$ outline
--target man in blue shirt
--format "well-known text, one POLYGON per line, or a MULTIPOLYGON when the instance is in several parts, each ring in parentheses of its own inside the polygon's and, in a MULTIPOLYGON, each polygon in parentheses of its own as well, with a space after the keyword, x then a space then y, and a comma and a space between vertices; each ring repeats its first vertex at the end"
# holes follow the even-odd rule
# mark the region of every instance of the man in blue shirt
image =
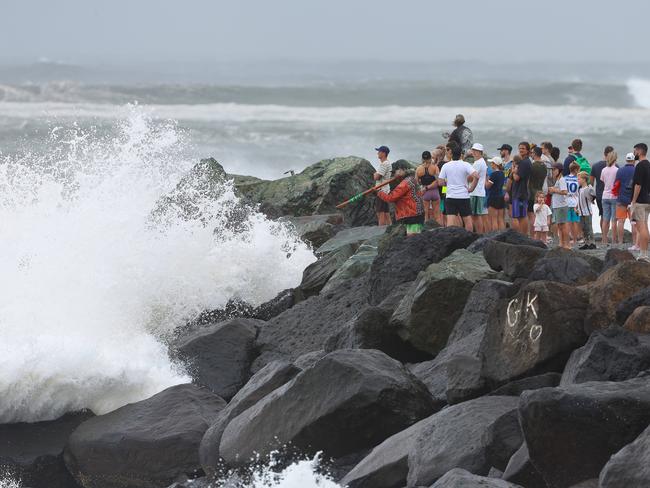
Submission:
POLYGON ((529 197, 528 192, 529 181, 532 168, 532 164, 529 157, 530 151, 530 144, 527 142, 520 142, 517 149, 522 160, 512 170, 511 175, 513 180, 511 193, 512 201, 512 227, 523 234, 528 236, 528 221, 527 214, 529 197))

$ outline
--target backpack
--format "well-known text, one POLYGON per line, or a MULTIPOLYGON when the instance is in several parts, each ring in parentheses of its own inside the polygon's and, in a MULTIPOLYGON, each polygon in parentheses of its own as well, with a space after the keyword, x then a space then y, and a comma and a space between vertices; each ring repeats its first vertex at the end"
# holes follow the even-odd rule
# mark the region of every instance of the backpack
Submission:
POLYGON ((591 166, 588 161, 587 159, 582 156, 578 156, 574 155, 575 161, 580 167, 580 171, 585 172, 589 175, 591 175, 591 166))

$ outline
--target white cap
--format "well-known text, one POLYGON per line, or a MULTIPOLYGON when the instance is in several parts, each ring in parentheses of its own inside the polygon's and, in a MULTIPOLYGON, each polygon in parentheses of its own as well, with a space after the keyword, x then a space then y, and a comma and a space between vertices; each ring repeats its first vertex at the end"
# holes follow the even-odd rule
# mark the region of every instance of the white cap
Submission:
POLYGON ((483 152, 484 150, 484 148, 482 144, 478 143, 474 143, 471 149, 483 152))
POLYGON ((635 157, 634 153, 628 153, 625 158, 626 161, 635 161, 635 157))
POLYGON ((498 166, 502 167, 504 164, 502 157, 496 156, 495 157, 488 159, 488 162, 495 164, 498 166))

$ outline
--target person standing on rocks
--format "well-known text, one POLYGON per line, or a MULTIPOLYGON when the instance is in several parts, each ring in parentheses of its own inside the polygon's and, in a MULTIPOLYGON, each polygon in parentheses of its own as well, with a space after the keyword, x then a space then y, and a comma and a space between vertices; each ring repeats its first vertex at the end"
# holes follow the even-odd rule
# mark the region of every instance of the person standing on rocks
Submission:
POLYGON ((559 246, 565 248, 570 249, 567 225, 568 218, 567 185, 563 173, 563 164, 558 162, 553 166, 553 175, 555 182, 553 186, 548 189, 552 196, 552 221, 557 227, 559 239, 559 246))
POLYGON ((479 180, 479 176, 476 170, 468 163, 461 160, 461 149, 458 143, 452 141, 447 144, 446 149, 449 161, 443 166, 439 176, 439 184, 447 186, 447 191, 445 205, 448 226, 453 226, 464 227, 469 231, 473 231, 471 215, 470 193, 474 190, 479 180))
POLYGON ((575 161, 570 164, 570 174, 565 177, 568 191, 567 198, 568 206, 569 208, 568 213, 569 231, 573 239, 574 244, 578 244, 582 232, 580 224, 580 218, 577 211, 579 186, 578 179, 578 173, 580 170, 580 165, 575 161))
POLYGON ((447 133, 443 134, 443 137, 447 138, 449 142, 455 142, 460 146, 462 154, 468 154, 473 144, 473 133, 465 124, 465 118, 462 114, 458 114, 455 118, 453 124, 455 127, 451 134, 447 133))
POLYGON ((608 155, 615 150, 613 147, 608 145, 604 149, 604 159, 595 163, 592 167, 590 178, 590 182, 592 186, 595 186, 596 194, 596 202, 599 212, 601 233, 605 234, 603 230, 604 226, 604 216, 603 201, 604 183, 601 179, 602 170, 607 166, 608 155))
MULTIPOLYGON (((386 146, 381 146, 375 149, 378 154, 378 158, 380 162, 378 170, 374 174, 374 180, 379 183, 383 183, 387 181, 391 178, 392 165, 388 162, 388 156, 391 150, 386 146)), ((375 207, 379 226, 386 226, 391 225, 390 209, 388 203, 377 197, 375 204, 375 207)), ((378 191, 387 194, 390 190, 389 185, 385 185, 378 191)))
POLYGON ((475 188, 470 194, 470 201, 472 212, 472 218, 474 230, 479 234, 485 233, 486 227, 486 214, 485 201, 486 191, 485 187, 487 175, 487 165, 483 157, 484 149, 483 145, 476 143, 472 145, 471 151, 474 158, 473 168, 478 174, 479 180, 475 188))
POLYGON ((549 218, 552 214, 550 207, 545 203, 546 198, 544 192, 540 191, 536 195, 536 200, 531 213, 534 217, 533 228, 534 233, 533 238, 546 244, 547 240, 547 236, 549 229, 549 218))
POLYGON ((521 233, 525 235, 529 234, 527 213, 528 207, 528 188, 532 168, 532 164, 529 158, 530 150, 530 144, 527 142, 521 142, 518 146, 519 155, 522 159, 512 171, 512 188, 511 192, 512 218, 512 226, 521 233))
POLYGON ((594 241, 592 217, 592 208, 596 195, 595 190, 591 184, 589 184, 590 175, 586 172, 580 172, 578 175, 578 181, 580 187, 578 197, 578 213, 580 217, 584 239, 584 244, 579 248, 582 250, 597 249, 594 241))
POLYGON ((433 219, 440 223, 439 213, 440 209, 439 203, 440 195, 437 180, 439 169, 433 158, 432 153, 425 150, 422 154, 422 164, 416 169, 416 176, 424 192, 422 198, 424 202, 424 215, 425 221, 433 219))
POLYGON ((591 172, 591 167, 586 159, 582 156, 581 152, 583 147, 583 143, 581 139, 574 139, 568 147, 569 155, 565 158, 563 170, 563 174, 566 178, 570 173, 570 164, 574 162, 578 163, 579 167, 590 174, 591 172))
MULTIPOLYGON (((597 176, 601 187, 600 200, 601 221, 602 244, 607 247, 610 224, 612 229, 612 240, 614 245, 617 245, 616 215, 617 199, 614 193, 614 188, 619 167, 616 165, 617 153, 613 150, 607 153, 605 167, 600 168, 600 162, 595 164, 592 171, 591 179, 597 176)), ((598 189, 596 189, 596 197, 598 203, 598 189)))
POLYGON ((650 262, 650 258, 648 258, 648 243, 649 239, 648 222, 648 217, 650 213, 650 163, 647 158, 648 146, 644 143, 639 143, 634 146, 634 155, 638 162, 635 167, 633 178, 634 189, 630 207, 630 212, 631 220, 636 222, 638 238, 638 246, 640 250, 639 260, 650 262))
POLYGON ((503 170, 503 159, 497 156, 489 160, 492 168, 492 172, 486 182, 486 186, 488 189, 488 208, 489 230, 492 231, 502 230, 506 229, 504 216, 505 212, 504 190, 505 176, 503 170))
MULTIPOLYGON (((628 208, 631 203, 633 194, 633 178, 635 170, 635 154, 629 152, 626 156, 626 164, 617 170, 616 178, 613 192, 615 193, 617 200, 616 214, 618 241, 621 245, 624 241, 624 227, 625 221, 631 217, 628 208)), ((639 248, 636 244, 636 226, 631 222, 633 245, 627 250, 638 252, 639 248)))
MULTIPOLYGON (((548 187, 547 181, 548 173, 546 165, 543 160, 543 149, 537 146, 532 149, 532 154, 533 162, 532 162, 528 188, 528 195, 529 197, 528 206, 529 226, 533 227, 536 217, 534 211, 534 205, 536 204, 538 192, 546 195, 548 187)), ((545 237, 544 243, 546 243, 546 233, 544 239, 545 237)))
POLYGON ((379 191, 376 196, 386 203, 390 202, 395 204, 395 215, 398 223, 405 225, 407 237, 413 235, 421 233, 425 219, 425 207, 419 189, 419 184, 415 172, 408 172, 402 168, 395 171, 395 176, 403 178, 401 182, 391 191, 387 193, 379 191))

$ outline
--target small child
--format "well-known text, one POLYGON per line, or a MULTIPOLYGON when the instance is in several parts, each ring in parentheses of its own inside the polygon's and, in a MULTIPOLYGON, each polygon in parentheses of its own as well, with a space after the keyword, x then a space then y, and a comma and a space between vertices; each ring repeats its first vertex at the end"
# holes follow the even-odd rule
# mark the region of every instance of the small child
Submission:
POLYGON ((533 207, 535 217, 534 222, 534 238, 545 243, 547 242, 547 235, 549 228, 548 218, 552 215, 551 209, 549 207, 545 202, 545 196, 543 192, 539 191, 536 195, 536 202, 533 207))
POLYGON ((578 212, 580 216, 585 243, 579 249, 583 250, 592 249, 597 249, 594 240, 592 222, 592 207, 596 194, 592 185, 588 183, 589 178, 589 174, 583 171, 578 174, 578 179, 580 187, 578 201, 578 212))

